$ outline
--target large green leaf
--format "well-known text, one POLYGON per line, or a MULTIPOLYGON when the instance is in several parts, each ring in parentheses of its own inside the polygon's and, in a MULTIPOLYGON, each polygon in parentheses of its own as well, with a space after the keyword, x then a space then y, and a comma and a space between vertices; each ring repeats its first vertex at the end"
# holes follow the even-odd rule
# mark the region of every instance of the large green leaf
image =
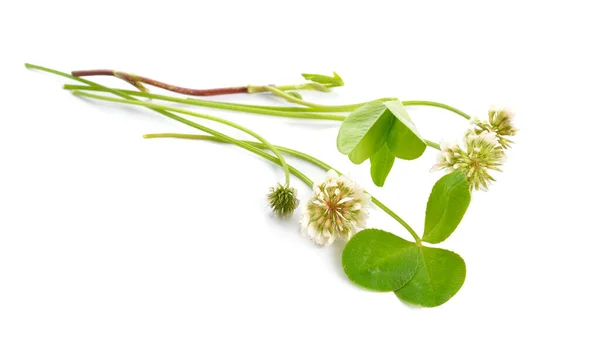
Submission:
POLYGON ((387 144, 383 144, 383 145, 375 154, 370 157, 371 166, 370 170, 372 179, 375 184, 380 187, 384 186, 385 181, 393 166, 395 160, 395 156, 391 152, 387 146, 387 144))
POLYGON ((468 181, 463 173, 459 171, 455 171, 440 178, 434 186, 431 193, 427 204, 423 240, 429 243, 440 243, 450 236, 458 226, 462 219, 469 205, 471 197, 468 181))
POLYGON ((356 164, 360 164, 377 152, 386 141, 387 135, 392 126, 394 117, 384 104, 379 101, 374 101, 366 104, 351 113, 343 122, 340 128, 337 139, 337 146, 339 151, 344 154, 348 155, 350 160, 356 164))
POLYGON ((347 244, 342 254, 342 262, 344 270, 351 281, 363 287, 376 291, 393 291, 405 285, 414 275, 418 265, 419 250, 415 243, 410 242, 396 236, 391 233, 376 229, 365 229, 354 236, 347 244))
POLYGON ((447 250, 443 249, 424 247, 420 247, 418 260, 419 264, 419 268, 413 277, 406 285, 395 291, 396 296, 403 301, 416 305, 427 307, 433 307, 441 305, 446 302, 459 291, 464 282, 466 275, 466 266, 464 260, 457 254, 447 250))
POLYGON ((334 72, 333 76, 329 76, 318 74, 302 74, 303 77, 308 80, 321 84, 328 84, 332 86, 342 86, 344 85, 344 81, 342 79, 338 74, 334 72))
POLYGON ((424 152, 427 146, 425 142, 420 136, 414 124, 408 114, 401 101, 395 100, 393 101, 388 101, 383 103, 396 118, 393 120, 393 124, 388 134, 387 141, 389 147, 391 151, 396 157, 407 160, 415 159, 421 156, 424 152))

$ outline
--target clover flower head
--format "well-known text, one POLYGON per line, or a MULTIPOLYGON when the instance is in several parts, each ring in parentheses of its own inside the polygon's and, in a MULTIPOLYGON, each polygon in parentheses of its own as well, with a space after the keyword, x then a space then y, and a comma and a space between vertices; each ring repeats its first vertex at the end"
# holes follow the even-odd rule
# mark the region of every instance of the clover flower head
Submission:
POLYGON ((518 131, 514 124, 514 114, 510 109, 501 107, 491 106, 488 112, 488 119, 486 122, 475 117, 472 121, 473 126, 472 131, 476 134, 480 134, 483 132, 494 132, 500 145, 505 149, 511 147, 513 141, 508 137, 515 136, 518 131))
POLYGON ((371 204, 371 196, 353 181, 345 176, 341 176, 333 170, 329 170, 325 180, 314 185, 312 195, 306 206, 301 221, 303 234, 307 235, 316 243, 320 245, 329 245, 339 238, 347 241, 360 229, 365 228, 368 215, 368 210, 371 204))
POLYGON ((479 190, 488 190, 488 184, 496 180, 490 175, 490 170, 501 171, 500 167, 504 161, 505 157, 504 151, 499 141, 495 132, 485 131, 478 133, 472 131, 465 135, 462 146, 457 143, 448 143, 442 142, 440 145, 441 150, 438 156, 437 163, 433 166, 432 171, 442 170, 446 170, 450 171, 459 170, 464 173, 472 189, 479 190))
POLYGON ((299 203, 297 196, 297 189, 278 183, 276 187, 271 187, 267 196, 267 200, 272 210, 277 216, 282 217, 287 217, 293 214, 294 210, 298 207, 299 203))

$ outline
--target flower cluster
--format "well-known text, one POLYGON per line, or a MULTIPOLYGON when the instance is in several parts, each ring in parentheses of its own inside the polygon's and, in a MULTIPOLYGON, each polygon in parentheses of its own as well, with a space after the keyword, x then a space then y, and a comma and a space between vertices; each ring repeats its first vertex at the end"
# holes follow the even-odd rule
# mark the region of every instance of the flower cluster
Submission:
POLYGON ((432 171, 443 170, 453 171, 460 170, 466 175, 472 189, 479 190, 487 190, 489 183, 496 180, 490 175, 490 171, 501 171, 500 167, 504 161, 505 157, 504 150, 510 147, 513 142, 509 137, 515 135, 517 131, 514 125, 514 115, 510 109, 492 107, 488 110, 488 121, 483 121, 474 117, 472 125, 463 138, 463 144, 442 142, 440 146, 441 151, 438 157, 437 163, 433 166, 432 171))
POLYGON ((488 121, 483 121, 477 118, 472 120, 473 125, 472 132, 478 135, 484 132, 491 132, 495 133, 499 144, 505 149, 510 147, 513 141, 508 137, 515 136, 518 130, 514 127, 514 113, 510 110, 506 108, 499 108, 492 106, 488 112, 488 121))
POLYGON ((368 209, 371 204, 371 196, 353 181, 344 176, 339 176, 334 170, 330 170, 323 182, 315 184, 313 188, 313 194, 306 206, 301 222, 303 234, 307 235, 319 245, 331 245, 338 237, 346 241, 359 230, 365 227, 365 223, 368 216, 368 209))
POLYGON ((297 196, 297 190, 291 187, 282 185, 278 183, 276 187, 270 189, 267 195, 267 200, 272 210, 277 216, 282 217, 287 217, 293 214, 294 210, 298 207, 299 203, 297 196))
POLYGON ((464 173, 472 188, 478 190, 480 189, 487 190, 489 182, 496 180, 490 175, 489 170, 501 171, 499 167, 502 165, 505 156, 504 151, 499 143, 495 133, 486 131, 479 134, 472 133, 465 135, 463 147, 457 143, 449 144, 442 141, 441 150, 437 162, 432 169, 432 171, 441 170, 459 170, 464 173))

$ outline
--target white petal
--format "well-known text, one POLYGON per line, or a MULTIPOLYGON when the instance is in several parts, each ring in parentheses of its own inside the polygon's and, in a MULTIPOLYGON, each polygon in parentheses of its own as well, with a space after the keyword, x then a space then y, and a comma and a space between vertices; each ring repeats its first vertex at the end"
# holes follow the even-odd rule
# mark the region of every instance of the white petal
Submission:
POLYGON ((346 197, 342 199, 336 203, 339 205, 349 201, 351 201, 355 199, 352 197, 346 197))
POLYGON ((335 170, 332 169, 328 171, 326 175, 327 179, 335 179, 339 177, 337 176, 339 176, 335 170))
POLYGON ((309 225, 306 230, 306 234, 309 238, 314 239, 319 233, 315 225, 311 223, 309 225))
POLYGON ((308 228, 310 224, 310 216, 307 210, 305 210, 300 220, 301 227, 305 230, 308 229, 308 228))

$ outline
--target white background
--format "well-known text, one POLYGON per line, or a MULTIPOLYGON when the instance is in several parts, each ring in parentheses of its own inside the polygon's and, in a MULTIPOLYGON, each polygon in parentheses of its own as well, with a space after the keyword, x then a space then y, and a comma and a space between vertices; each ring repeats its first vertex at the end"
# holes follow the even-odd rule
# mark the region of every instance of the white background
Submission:
MULTIPOLYGON (((600 83, 597 10, 593 1, 365 1, 205 1, 131 2, 106 0, 101 2, 37 1, 4 3, 0 16, 2 110, 0 114, 0 352, 365 352, 500 352, 547 351, 598 352, 598 256, 598 142, 600 83), (263 202, 268 188, 284 178, 281 169, 238 148, 198 141, 143 140, 141 134, 156 132, 193 132, 189 128, 141 108, 122 107, 79 99, 60 89, 65 79, 24 69, 24 61, 61 70, 109 68, 128 71, 185 86, 204 88, 233 85, 301 82, 301 72, 340 73, 347 85, 330 94, 306 93, 305 98, 329 104, 352 103, 386 96, 443 101, 473 114, 485 114, 489 103, 508 104, 517 112, 520 133, 504 170, 488 193, 477 192, 458 231, 441 246, 462 254, 469 269, 462 291, 443 306, 432 309, 413 308, 398 301, 393 294, 367 292, 348 282, 340 266, 340 245, 321 249, 299 234, 297 218, 283 222, 273 218, 263 202)), ((334 147, 338 123, 324 123, 204 110, 249 126, 273 142, 307 151, 349 173, 421 232, 428 191, 440 174, 428 173, 436 154, 430 150, 417 162, 397 162, 384 189, 371 185, 367 165, 354 166, 334 147)), ((425 138, 458 137, 467 126, 463 118, 435 108, 409 109, 425 138)), ((384 213, 374 209, 368 225, 410 237, 384 213)), ((291 158, 290 162, 317 180, 325 173, 291 158)), ((275 103, 274 97, 223 97, 261 104, 275 103)), ((311 191, 294 178, 303 202, 311 191)), ((126 87, 115 79, 104 78, 98 82, 126 87)))

